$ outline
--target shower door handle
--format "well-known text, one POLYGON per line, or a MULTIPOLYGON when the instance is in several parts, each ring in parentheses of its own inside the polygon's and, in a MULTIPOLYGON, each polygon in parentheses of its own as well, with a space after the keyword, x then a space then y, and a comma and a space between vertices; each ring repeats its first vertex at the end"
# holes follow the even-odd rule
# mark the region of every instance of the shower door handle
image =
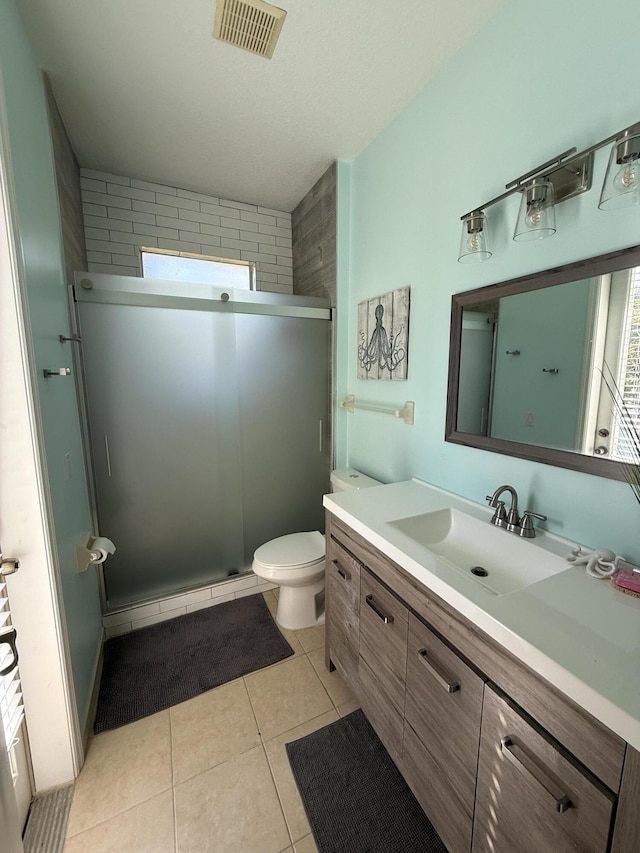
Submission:
POLYGON ((107 469, 108 477, 111 478, 112 474, 109 444, 108 437, 105 433, 104 437, 105 449, 105 454, 107 469))

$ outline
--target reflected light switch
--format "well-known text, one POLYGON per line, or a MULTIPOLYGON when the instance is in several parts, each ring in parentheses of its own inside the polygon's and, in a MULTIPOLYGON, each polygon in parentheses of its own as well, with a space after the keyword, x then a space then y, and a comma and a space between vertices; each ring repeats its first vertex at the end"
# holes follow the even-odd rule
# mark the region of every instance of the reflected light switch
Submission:
POLYGON ((535 425, 536 417, 535 413, 529 411, 526 415, 526 425, 529 427, 534 427, 535 425))

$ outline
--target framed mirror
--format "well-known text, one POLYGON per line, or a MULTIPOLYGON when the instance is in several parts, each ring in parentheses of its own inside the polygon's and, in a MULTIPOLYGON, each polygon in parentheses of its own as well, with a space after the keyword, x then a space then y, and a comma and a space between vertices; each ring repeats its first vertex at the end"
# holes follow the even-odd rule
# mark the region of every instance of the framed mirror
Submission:
POLYGON ((623 464, 638 462, 637 436, 640 431, 640 245, 493 285, 453 295, 452 300, 449 375, 445 439, 451 442, 616 479, 624 479, 623 464))

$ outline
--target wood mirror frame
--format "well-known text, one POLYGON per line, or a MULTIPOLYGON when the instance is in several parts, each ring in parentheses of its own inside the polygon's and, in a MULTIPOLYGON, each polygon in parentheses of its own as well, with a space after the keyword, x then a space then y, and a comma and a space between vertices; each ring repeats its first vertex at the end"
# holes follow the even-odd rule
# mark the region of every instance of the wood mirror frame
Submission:
POLYGON ((487 286, 452 295, 448 386, 445 436, 446 441, 493 452, 619 480, 625 480, 620 462, 609 459, 568 451, 457 431, 460 362, 463 310, 472 306, 493 301, 510 295, 523 293, 640 266, 640 245, 621 250, 487 286))

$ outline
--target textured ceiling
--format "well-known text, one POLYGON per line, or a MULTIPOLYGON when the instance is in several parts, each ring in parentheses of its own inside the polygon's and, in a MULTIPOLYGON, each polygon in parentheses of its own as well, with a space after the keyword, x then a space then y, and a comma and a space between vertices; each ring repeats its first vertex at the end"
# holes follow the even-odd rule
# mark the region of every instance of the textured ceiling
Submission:
POLYGON ((212 38, 215 0, 16 0, 40 63, 50 76, 54 92, 81 165, 290 211, 334 159, 353 159, 488 20, 506 0, 280 0, 288 13, 273 59, 266 60, 212 38))

